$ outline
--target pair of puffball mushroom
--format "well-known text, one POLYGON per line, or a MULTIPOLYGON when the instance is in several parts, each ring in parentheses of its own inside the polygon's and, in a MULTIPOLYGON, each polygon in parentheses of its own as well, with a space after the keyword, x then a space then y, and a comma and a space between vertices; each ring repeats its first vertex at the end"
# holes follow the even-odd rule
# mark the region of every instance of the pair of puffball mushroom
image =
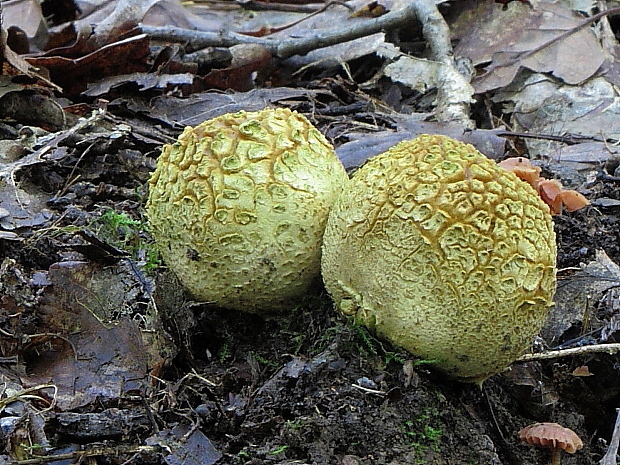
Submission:
POLYGON ((259 112, 240 112, 221 116, 184 131, 175 144, 164 146, 151 180, 146 210, 153 236, 165 261, 194 298, 225 308, 260 313, 286 309, 307 293, 320 274, 338 310, 370 328, 379 336, 423 359, 434 361, 433 366, 458 380, 478 383, 505 368, 524 352, 545 321, 555 291, 556 246, 550 210, 533 187, 468 145, 441 135, 425 135, 403 142, 368 161, 350 180, 329 142, 305 117, 287 109, 266 109, 259 112))

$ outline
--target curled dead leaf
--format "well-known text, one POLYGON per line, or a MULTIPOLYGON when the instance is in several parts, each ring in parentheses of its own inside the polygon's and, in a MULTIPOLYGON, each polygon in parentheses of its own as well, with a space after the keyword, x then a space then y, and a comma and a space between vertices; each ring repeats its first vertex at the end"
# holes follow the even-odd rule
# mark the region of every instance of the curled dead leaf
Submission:
POLYGON ((584 377, 593 376, 593 373, 589 371, 589 367, 587 365, 583 365, 576 368, 572 371, 571 375, 580 377, 584 377))

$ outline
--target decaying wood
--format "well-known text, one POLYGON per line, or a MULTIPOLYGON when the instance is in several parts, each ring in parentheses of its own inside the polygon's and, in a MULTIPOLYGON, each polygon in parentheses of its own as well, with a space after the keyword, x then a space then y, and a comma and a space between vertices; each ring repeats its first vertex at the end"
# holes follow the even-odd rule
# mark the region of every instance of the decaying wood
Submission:
POLYGON ((142 410, 109 408, 101 412, 93 413, 85 413, 63 412, 50 415, 49 422, 55 425, 55 431, 59 434, 82 440, 86 439, 93 440, 99 440, 113 438, 120 438, 129 432, 133 434, 140 431, 144 431, 150 429, 150 422, 146 412, 142 410))

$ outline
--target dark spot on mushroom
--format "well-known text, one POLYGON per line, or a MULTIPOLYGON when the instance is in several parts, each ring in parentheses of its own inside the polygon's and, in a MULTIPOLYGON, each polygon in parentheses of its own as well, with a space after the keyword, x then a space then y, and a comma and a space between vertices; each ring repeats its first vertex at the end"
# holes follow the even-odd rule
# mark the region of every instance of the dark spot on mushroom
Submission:
POLYGON ((198 261, 200 257, 199 256, 199 252, 196 250, 192 248, 187 248, 186 253, 188 257, 191 261, 198 261))

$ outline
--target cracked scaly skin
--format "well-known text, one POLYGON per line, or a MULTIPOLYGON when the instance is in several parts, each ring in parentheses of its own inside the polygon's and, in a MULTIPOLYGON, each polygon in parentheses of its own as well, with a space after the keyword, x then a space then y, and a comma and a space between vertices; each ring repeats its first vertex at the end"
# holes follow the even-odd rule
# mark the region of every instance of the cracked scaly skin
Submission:
POLYGON ((304 116, 286 109, 266 109, 259 112, 240 112, 221 116, 184 131, 175 144, 165 146, 150 181, 150 191, 146 208, 153 235, 165 261, 195 299, 216 304, 221 307, 256 312, 275 310, 285 307, 306 292, 320 272, 320 246, 328 211, 348 178, 332 147, 304 116))
POLYGON ((498 166, 471 146, 443 136, 424 135, 414 140, 403 142, 371 160, 354 174, 349 186, 331 210, 324 236, 322 270, 325 285, 340 310, 372 329, 380 336, 422 358, 435 361, 434 366, 460 381, 479 383, 508 366, 526 349, 545 321, 555 291, 556 243, 549 209, 529 185, 498 166))

